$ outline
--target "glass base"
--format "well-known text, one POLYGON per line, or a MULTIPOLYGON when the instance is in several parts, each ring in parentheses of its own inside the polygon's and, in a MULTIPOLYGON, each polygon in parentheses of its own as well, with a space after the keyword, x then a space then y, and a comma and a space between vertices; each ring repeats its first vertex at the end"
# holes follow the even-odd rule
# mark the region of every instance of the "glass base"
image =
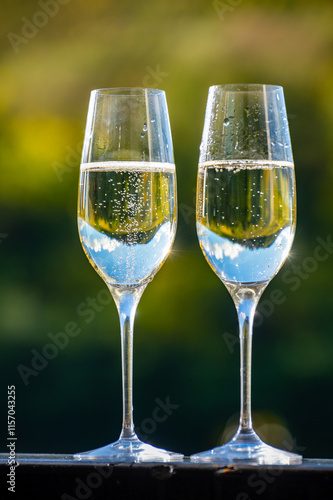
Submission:
POLYGON ((142 442, 135 436, 131 438, 121 438, 117 441, 113 443, 100 448, 85 452, 74 454, 74 459, 83 460, 95 460, 106 460, 110 462, 131 462, 135 463, 140 462, 163 462, 182 461, 184 457, 182 454, 167 451, 142 442))
POLYGON ((261 441, 259 437, 253 431, 247 434, 237 433, 232 440, 224 445, 214 448, 211 450, 195 454, 190 457, 191 461, 226 465, 231 464, 266 465, 283 465, 298 464, 302 463, 302 456, 297 454, 278 449, 268 445, 261 441))

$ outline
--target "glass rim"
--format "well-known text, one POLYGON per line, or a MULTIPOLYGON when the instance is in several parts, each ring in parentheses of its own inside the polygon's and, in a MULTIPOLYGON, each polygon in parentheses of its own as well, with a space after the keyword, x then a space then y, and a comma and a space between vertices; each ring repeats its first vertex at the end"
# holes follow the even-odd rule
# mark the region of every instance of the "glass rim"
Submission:
POLYGON ((269 84, 249 83, 237 83, 235 84, 221 84, 210 86, 208 90, 218 90, 228 92, 259 92, 264 90, 270 92, 279 92, 283 91, 283 87, 278 85, 269 84))
POLYGON ((129 97, 127 96, 139 97, 147 95, 151 96, 158 95, 162 95, 166 92, 160 89, 149 88, 137 87, 116 87, 112 88, 105 88, 95 89, 91 91, 91 94, 106 95, 118 97, 129 97))

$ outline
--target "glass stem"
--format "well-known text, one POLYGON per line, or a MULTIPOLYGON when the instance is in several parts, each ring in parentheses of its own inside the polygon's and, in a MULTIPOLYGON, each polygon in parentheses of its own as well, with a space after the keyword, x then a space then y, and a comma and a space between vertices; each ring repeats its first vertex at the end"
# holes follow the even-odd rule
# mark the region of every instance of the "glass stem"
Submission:
POLYGON ((123 417, 122 430, 120 435, 120 439, 126 439, 135 437, 133 417, 133 329, 134 319, 137 306, 144 290, 146 286, 134 287, 113 287, 109 285, 109 288, 116 304, 118 310, 120 322, 121 336, 122 370, 122 384, 123 406, 123 417))
POLYGON ((247 288, 239 287, 238 290, 234 290, 232 294, 236 307, 238 315, 240 343, 240 368, 241 390, 241 401, 239 429, 237 434, 246 435, 253 433, 251 410, 251 369, 252 347, 253 320, 257 304, 262 293, 267 284, 247 288))

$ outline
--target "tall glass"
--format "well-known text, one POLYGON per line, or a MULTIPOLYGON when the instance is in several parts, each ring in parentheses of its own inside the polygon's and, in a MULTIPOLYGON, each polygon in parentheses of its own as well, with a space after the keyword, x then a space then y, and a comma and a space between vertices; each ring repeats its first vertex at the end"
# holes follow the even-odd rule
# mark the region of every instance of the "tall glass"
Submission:
POLYGON ((182 459, 182 455, 153 447, 140 441, 135 433, 133 418, 132 385, 133 327, 136 308, 145 288, 163 264, 172 246, 176 230, 176 178, 170 127, 165 93, 161 90, 137 88, 95 89, 91 94, 86 127, 80 172, 78 211, 78 224, 80 239, 88 260, 107 285, 118 309, 121 333, 123 402, 123 423, 119 440, 102 448, 76 454, 75 458, 96 459, 103 458, 115 462, 168 461, 182 459))
POLYGON ((253 430, 251 416, 251 354, 253 318, 258 301, 264 290, 286 260, 294 238, 296 209, 295 194, 294 167, 283 90, 279 86, 252 84, 212 86, 209 91, 199 162, 197 192, 197 232, 201 248, 208 263, 227 288, 234 302, 238 314, 240 341, 241 406, 239 427, 235 436, 227 444, 192 456, 192 460, 222 463, 287 464, 298 463, 302 460, 301 456, 274 448, 262 442, 253 430))

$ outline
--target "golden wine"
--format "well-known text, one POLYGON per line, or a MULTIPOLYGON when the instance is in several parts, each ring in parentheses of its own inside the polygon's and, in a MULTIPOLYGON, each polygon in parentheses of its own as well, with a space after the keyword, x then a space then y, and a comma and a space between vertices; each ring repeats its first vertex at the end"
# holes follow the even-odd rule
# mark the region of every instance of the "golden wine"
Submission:
POLYGON ((176 189, 175 168, 173 164, 141 162, 101 162, 81 165, 78 217, 80 239, 89 261, 106 282, 115 285, 132 286, 148 282, 162 265, 170 250, 175 236, 176 226, 176 189))
POLYGON ((199 165, 197 193, 197 229, 200 245, 209 264, 222 281, 236 283, 255 283, 269 281, 278 271, 286 259, 292 244, 295 228, 295 195, 294 166, 289 162, 247 161, 213 162, 199 165))

